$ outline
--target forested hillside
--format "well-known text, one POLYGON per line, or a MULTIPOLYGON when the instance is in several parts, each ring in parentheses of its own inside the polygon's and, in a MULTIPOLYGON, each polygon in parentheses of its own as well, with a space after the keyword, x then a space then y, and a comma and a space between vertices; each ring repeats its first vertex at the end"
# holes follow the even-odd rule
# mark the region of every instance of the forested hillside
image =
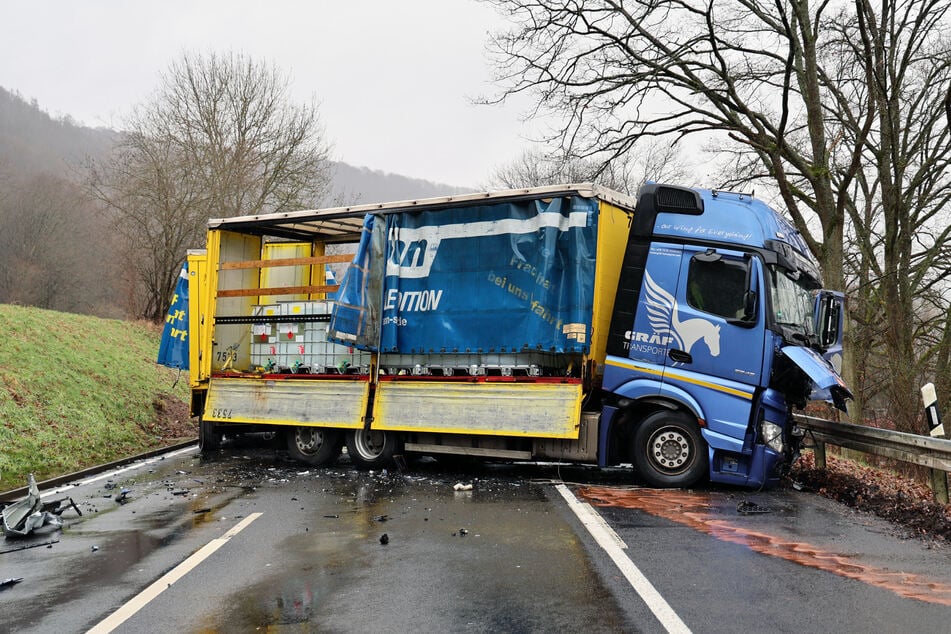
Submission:
POLYGON ((13 303, 65 311, 115 317, 123 316, 122 273, 113 254, 115 250, 107 224, 84 194, 81 186, 83 162, 87 156, 105 156, 117 136, 115 132, 81 127, 69 121, 52 118, 35 103, 28 103, 20 96, 0 88, 0 303, 13 303))
POLYGON ((421 179, 417 179, 370 169, 365 167, 355 167, 339 161, 333 164, 332 193, 327 202, 331 205, 341 204, 348 205, 389 201, 428 198, 463 193, 472 190, 444 185, 421 179))
MULTIPOLYGON (((108 317, 138 316, 137 263, 143 259, 117 238, 110 219, 101 213, 101 207, 91 200, 85 187, 90 159, 102 160, 109 155, 122 133, 114 130, 79 126, 68 117, 55 118, 42 109, 42 105, 0 86, 0 304, 9 303, 108 317)), ((454 194, 465 190, 337 162, 331 164, 331 188, 322 205, 333 206, 454 194)), ((185 253, 173 255, 183 260, 185 253)))
POLYGON ((0 165, 3 171, 26 175, 46 172, 54 175, 72 178, 86 156, 103 156, 109 151, 117 136, 117 132, 103 128, 93 129, 77 125, 68 118, 60 119, 53 118, 34 101, 30 102, 18 94, 0 87, 0 165))

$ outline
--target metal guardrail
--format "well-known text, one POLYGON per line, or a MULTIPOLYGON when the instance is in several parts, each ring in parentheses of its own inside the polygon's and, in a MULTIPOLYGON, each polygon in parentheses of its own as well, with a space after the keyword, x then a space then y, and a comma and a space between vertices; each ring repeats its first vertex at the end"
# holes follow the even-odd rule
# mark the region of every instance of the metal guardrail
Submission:
POLYGON ((941 439, 895 431, 830 421, 810 416, 796 415, 795 420, 797 425, 807 431, 807 436, 822 442, 867 453, 878 455, 951 473, 951 440, 941 439))
MULTIPOLYGON (((825 443, 918 465, 946 473, 951 472, 951 440, 831 421, 804 415, 794 415, 795 421, 798 426, 806 431, 806 437, 816 441, 817 459, 817 466, 824 467, 824 447, 825 443)), ((936 501, 946 504, 948 492, 946 481, 943 487, 933 479, 932 484, 936 501)), ((942 479, 947 478, 942 473, 942 479)))
MULTIPOLYGON (((37 483, 39 489, 43 490, 56 487, 89 477, 99 473, 127 465, 140 460, 144 460, 191 446, 196 444, 196 440, 192 439, 164 447, 150 450, 142 453, 103 464, 94 466, 75 472, 55 477, 37 483)), ((12 490, 0 492, 0 507, 4 503, 13 501, 26 494, 28 489, 25 485, 12 490)))

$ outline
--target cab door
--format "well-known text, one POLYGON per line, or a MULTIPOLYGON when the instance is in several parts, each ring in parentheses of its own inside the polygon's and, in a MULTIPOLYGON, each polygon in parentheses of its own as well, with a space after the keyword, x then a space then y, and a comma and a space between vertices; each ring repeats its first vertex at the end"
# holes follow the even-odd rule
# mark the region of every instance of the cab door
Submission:
POLYGON ((758 259, 737 251, 686 246, 682 260, 677 295, 678 310, 671 328, 677 335, 668 347, 668 375, 674 377, 680 371, 690 380, 704 382, 715 392, 749 400, 757 386, 761 385, 765 344, 762 303, 762 267, 758 259))

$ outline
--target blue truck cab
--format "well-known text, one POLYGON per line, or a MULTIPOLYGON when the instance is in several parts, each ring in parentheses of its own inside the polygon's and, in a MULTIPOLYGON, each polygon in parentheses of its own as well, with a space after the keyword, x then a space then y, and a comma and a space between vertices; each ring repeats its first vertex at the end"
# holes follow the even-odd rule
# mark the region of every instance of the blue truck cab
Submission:
POLYGON ((841 362, 842 294, 821 290, 820 272, 802 237, 788 221, 764 203, 747 194, 648 184, 639 193, 614 307, 602 386, 604 393, 599 458, 602 466, 629 457, 645 480, 654 486, 689 486, 708 474, 712 482, 754 487, 774 485, 799 451, 791 415, 793 406, 804 407, 809 398, 826 398, 843 410, 850 395, 832 362, 841 362))

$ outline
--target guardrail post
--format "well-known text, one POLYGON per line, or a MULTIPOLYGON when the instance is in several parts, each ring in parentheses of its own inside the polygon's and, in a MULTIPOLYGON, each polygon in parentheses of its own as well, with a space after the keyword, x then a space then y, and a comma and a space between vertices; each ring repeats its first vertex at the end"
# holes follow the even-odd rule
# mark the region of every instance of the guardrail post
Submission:
MULTIPOLYGON (((931 382, 921 388, 921 392, 931 437, 949 438, 942 423, 940 414, 937 407, 937 397, 935 387, 931 382)), ((947 472, 931 468, 930 472, 933 495, 935 502, 942 504, 949 504, 949 498, 947 472)))
POLYGON ((814 440, 814 445, 813 449, 815 462, 815 468, 820 469, 826 469, 827 465, 826 460, 825 442, 818 440, 814 440))

